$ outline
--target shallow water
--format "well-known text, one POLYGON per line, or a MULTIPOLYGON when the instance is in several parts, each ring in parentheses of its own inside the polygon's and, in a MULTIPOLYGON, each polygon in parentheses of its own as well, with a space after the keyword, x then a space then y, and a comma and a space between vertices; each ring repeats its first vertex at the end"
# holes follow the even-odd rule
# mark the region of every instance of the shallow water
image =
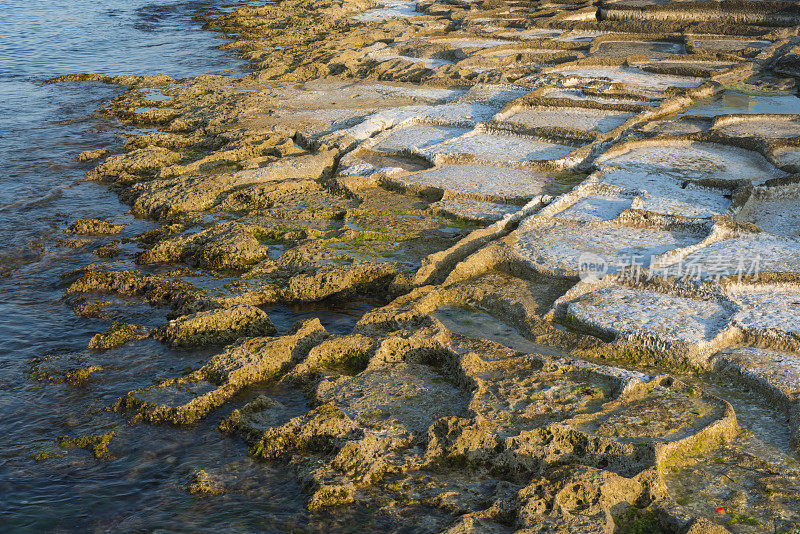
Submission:
POLYGON ((297 322, 313 318, 318 318, 327 331, 332 334, 345 335, 352 333, 354 327, 364 314, 375 308, 379 303, 366 300, 356 300, 349 302, 330 302, 308 303, 289 305, 276 305, 263 308, 277 328, 280 335, 288 333, 297 322))
POLYGON ((712 117, 727 114, 800 114, 800 98, 793 94, 784 95, 766 94, 755 94, 729 90, 717 96, 706 100, 701 100, 691 107, 685 114, 695 116, 712 117))

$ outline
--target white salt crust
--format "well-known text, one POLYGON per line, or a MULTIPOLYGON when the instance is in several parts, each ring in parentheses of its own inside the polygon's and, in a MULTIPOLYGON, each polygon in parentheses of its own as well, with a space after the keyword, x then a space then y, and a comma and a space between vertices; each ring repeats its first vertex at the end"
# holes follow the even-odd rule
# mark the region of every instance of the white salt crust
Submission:
POLYGON ((642 335, 650 336, 670 342, 678 341, 693 344, 711 341, 728 323, 730 314, 724 307, 713 301, 706 301, 674 296, 650 291, 637 290, 619 286, 608 286, 582 296, 569 304, 567 310, 569 318, 587 326, 626 337, 642 335))

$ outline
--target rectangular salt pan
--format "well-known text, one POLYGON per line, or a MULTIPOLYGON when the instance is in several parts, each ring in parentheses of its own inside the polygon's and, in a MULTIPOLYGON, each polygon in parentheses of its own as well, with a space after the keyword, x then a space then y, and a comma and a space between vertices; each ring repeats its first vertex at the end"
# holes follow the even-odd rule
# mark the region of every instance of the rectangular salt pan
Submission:
POLYGON ((695 77, 669 75, 650 73, 634 67, 586 67, 584 68, 569 68, 558 72, 564 75, 576 75, 584 78, 607 79, 613 82, 624 83, 627 87, 640 88, 645 90, 664 91, 671 87, 696 87, 703 83, 704 79, 695 77))
POLYGON ((632 198, 624 196, 591 196, 581 200, 556 215, 557 218, 588 222, 609 221, 618 217, 626 209, 630 209, 632 198))
POLYGON ((529 128, 544 127, 560 127, 586 131, 607 132, 622 125, 635 114, 580 108, 535 108, 521 110, 516 112, 504 119, 505 122, 519 124, 529 128))
POLYGON ((756 224, 763 232, 795 239, 800 238, 800 200, 793 199, 791 200, 763 200, 749 203, 738 217, 742 220, 756 224))
POLYGON ((474 165, 445 165, 431 169, 397 178, 409 186, 417 185, 438 187, 454 193, 468 196, 475 195, 492 198, 510 198, 531 197, 542 193, 546 180, 545 176, 531 171, 498 167, 474 165))
POLYGON ((731 136, 741 137, 787 138, 800 136, 800 119, 784 120, 774 117, 754 118, 751 120, 743 120, 732 123, 725 124, 714 129, 731 136))
POLYGON ((500 106, 492 106, 477 102, 475 103, 455 103, 425 106, 405 106, 379 111, 371 115, 361 123, 357 125, 339 132, 342 135, 348 135, 358 140, 365 140, 380 132, 404 123, 408 124, 413 121, 427 121, 456 126, 467 125, 474 125, 482 121, 488 121, 497 111, 500 106))
POLYGON ((733 321, 735 325, 747 330, 772 331, 800 334, 800 289, 780 289, 768 286, 761 287, 755 286, 741 286, 728 291, 728 296, 741 308, 735 315, 733 321))
POLYGON ((468 134, 427 148, 423 153, 430 157, 446 155, 471 155, 478 159, 485 161, 510 163, 554 159, 560 158, 570 153, 575 148, 532 138, 504 135, 500 135, 485 133, 468 134))
POLYGON ((666 252, 694 245, 700 242, 704 236, 686 231, 628 227, 622 226, 583 224, 559 224, 542 226, 533 218, 525 222, 516 233, 517 241, 513 247, 517 255, 536 269, 552 273, 573 275, 583 270, 587 258, 604 265, 607 273, 614 273, 628 266, 650 267, 650 262, 666 252))
POLYGON ((621 154, 600 157, 596 162, 604 169, 613 166, 635 174, 645 173, 665 176, 677 180, 700 180, 704 179, 761 181, 786 175, 771 164, 760 153, 733 147, 708 143, 676 143, 670 146, 656 145, 635 147, 621 154))
POLYGON ((413 17, 420 14, 416 8, 416 2, 412 1, 396 0, 385 0, 381 3, 381 7, 376 8, 365 11, 352 17, 353 19, 365 22, 375 22, 394 19, 399 19, 413 17))
POLYGON ((732 202, 723 191, 700 187, 690 184, 684 186, 683 182, 659 172, 653 173, 645 169, 638 172, 633 168, 627 167, 623 169, 609 169, 604 172, 602 182, 628 190, 641 192, 637 208, 652 212, 696 218, 706 218, 720 215, 726 212, 732 202))
POLYGON ((793 95, 758 95, 733 91, 726 91, 718 97, 698 102, 688 110, 685 115, 708 116, 714 116, 728 114, 800 114, 800 98, 793 95))
POLYGON ((371 149, 382 152, 396 152, 401 151, 418 152, 427 147, 467 133, 469 129, 430 125, 411 125, 413 126, 395 128, 380 136, 371 149))
POLYGON ((753 234, 740 237, 714 242, 688 255, 682 260, 658 269, 665 275, 698 279, 705 279, 726 276, 749 276, 756 273, 781 272, 800 272, 800 241, 766 234, 753 234))
POLYGON ((621 335, 646 335, 668 342, 680 341, 695 344, 709 341, 729 323, 729 313, 717 302, 696 300, 648 291, 612 286, 585 295, 568 305, 568 314, 571 319, 586 325, 621 335))

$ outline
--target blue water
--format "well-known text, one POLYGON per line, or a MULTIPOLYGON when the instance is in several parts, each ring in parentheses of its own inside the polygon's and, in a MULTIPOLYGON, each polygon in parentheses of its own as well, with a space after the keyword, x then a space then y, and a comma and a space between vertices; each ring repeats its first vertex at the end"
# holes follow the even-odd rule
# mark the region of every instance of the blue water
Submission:
POLYGON ((76 72, 98 72, 106 74, 144 74, 156 71, 176 77, 236 69, 239 65, 232 57, 221 53, 216 48, 220 43, 214 35, 204 31, 191 19, 197 11, 225 7, 228 3, 212 0, 189 1, 159 0, 153 1, 127 0, 3 0, 3 23, 0 27, 0 41, 5 44, 0 52, 0 75, 14 77, 45 77, 76 72))
POLYGON ((0 28, 0 129, 0 161, 4 165, 0 192, 0 248, 9 256, 9 247, 25 256, 28 242, 53 224, 52 216, 60 210, 73 215, 108 215, 119 211, 118 207, 80 201, 89 194, 105 194, 90 186, 69 187, 87 168, 69 162, 84 149, 119 146, 119 138, 108 121, 94 114, 95 110, 121 89, 100 84, 69 84, 42 86, 41 81, 58 75, 76 72, 96 72, 106 74, 126 74, 163 73, 176 77, 208 73, 223 73, 239 67, 240 62, 218 50, 219 39, 192 20, 196 10, 218 6, 222 2, 211 0, 190 2, 126 0, 3 0, 0 28))
MULTIPOLYGON (((74 268, 101 260, 91 253, 92 244, 76 248, 60 245, 63 228, 75 219, 104 217, 129 224, 123 238, 153 227, 153 223, 134 219, 112 193, 96 184, 79 180, 90 166, 73 161, 81 151, 98 148, 121 149, 121 125, 95 111, 123 89, 96 83, 40 84, 49 77, 75 72, 115 74, 165 73, 176 78, 206 73, 236 74, 242 63, 219 50, 219 36, 202 30, 193 18, 198 10, 226 7, 220 0, 186 2, 169 0, 3 0, 0 29, 0 327, 0 532, 125 531, 326 531, 333 523, 330 517, 309 515, 305 510, 303 493, 287 467, 252 461, 243 442, 223 436, 215 428, 221 418, 260 391, 248 391, 203 424, 187 429, 132 425, 107 407, 128 391, 201 365, 209 356, 208 352, 170 350, 150 339, 102 353, 86 350, 90 336, 107 329, 108 321, 77 317, 65 299, 61 275, 74 268), (33 373, 42 357, 55 368, 66 369, 92 364, 104 367, 83 387, 36 379, 33 373), (60 450, 53 445, 56 437, 95 434, 114 431, 108 460, 98 460, 86 450, 60 450), (192 474, 199 469, 225 475, 228 493, 214 497, 190 495, 185 488, 192 474), (37 462, 32 454, 52 450, 61 456, 37 462)), ((127 302, 129 320, 152 325, 166 321, 166 311, 127 302)), ((273 389, 266 391, 290 408, 286 417, 304 412, 305 400, 297 393, 273 389)), ((121 268, 130 264, 130 252, 118 259, 121 268)))

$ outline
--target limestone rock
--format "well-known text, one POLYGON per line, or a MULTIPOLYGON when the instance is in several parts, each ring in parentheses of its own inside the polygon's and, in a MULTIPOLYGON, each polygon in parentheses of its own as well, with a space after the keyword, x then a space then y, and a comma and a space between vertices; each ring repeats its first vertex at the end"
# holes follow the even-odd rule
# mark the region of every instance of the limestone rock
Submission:
POLYGON ((197 313, 175 319, 157 330, 154 335, 175 346, 197 346, 229 343, 243 337, 269 336, 277 334, 277 330, 267 314, 258 308, 247 305, 239 305, 228 308, 224 308, 197 313))

